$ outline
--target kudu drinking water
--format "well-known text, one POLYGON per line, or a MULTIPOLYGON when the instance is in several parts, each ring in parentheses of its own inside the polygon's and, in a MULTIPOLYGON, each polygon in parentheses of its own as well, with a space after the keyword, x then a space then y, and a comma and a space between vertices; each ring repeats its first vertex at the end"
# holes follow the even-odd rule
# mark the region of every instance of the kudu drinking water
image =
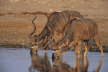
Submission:
POLYGON ((75 11, 72 11, 67 10, 59 12, 54 12, 49 15, 47 24, 45 26, 41 33, 38 35, 34 35, 34 33, 36 29, 36 27, 34 21, 36 18, 37 17, 34 18, 32 22, 34 26, 34 30, 33 31, 30 35, 33 40, 34 40, 32 49, 34 49, 32 51, 34 52, 38 50, 39 47, 47 48, 50 47, 50 48, 57 42, 62 38, 63 38, 64 34, 64 30, 68 23, 69 22, 71 21, 69 20, 73 20, 77 18, 82 18, 82 16, 79 12, 75 11))

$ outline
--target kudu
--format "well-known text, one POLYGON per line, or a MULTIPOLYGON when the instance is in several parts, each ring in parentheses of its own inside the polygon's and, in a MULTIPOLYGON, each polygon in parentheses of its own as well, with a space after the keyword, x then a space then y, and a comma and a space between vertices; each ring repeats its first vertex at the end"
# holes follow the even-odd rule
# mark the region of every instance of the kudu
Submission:
POLYGON ((76 55, 77 54, 79 54, 81 50, 84 50, 86 54, 87 55, 89 47, 89 43, 87 43, 91 40, 94 40, 97 46, 100 50, 101 51, 101 55, 103 55, 103 50, 101 42, 99 37, 100 35, 99 36, 98 25, 95 23, 97 22, 95 22, 91 19, 83 18, 79 18, 81 19, 77 19, 75 20, 70 22, 70 24, 68 24, 65 31, 65 35, 59 42, 55 44, 55 48, 59 48, 59 52, 62 52, 62 48, 66 46, 70 46, 75 48, 76 55))
MULTIPOLYGON (((82 18, 82 16, 79 12, 75 11, 72 11, 67 10, 59 12, 54 12, 49 15, 47 24, 45 26, 41 33, 38 35, 33 35, 36 29, 36 25, 35 27, 34 25, 34 29, 33 32, 29 35, 33 38, 34 42, 33 47, 32 47, 34 52, 38 50, 38 48, 42 48, 40 47, 46 48, 51 47, 49 48, 53 47, 53 45, 57 42, 62 38, 63 38, 64 34, 65 27, 67 26, 68 22, 70 22, 70 20, 73 20, 78 18, 82 18)), ((32 22, 34 24, 35 25, 34 21, 36 18, 37 17, 35 17, 32 22)))

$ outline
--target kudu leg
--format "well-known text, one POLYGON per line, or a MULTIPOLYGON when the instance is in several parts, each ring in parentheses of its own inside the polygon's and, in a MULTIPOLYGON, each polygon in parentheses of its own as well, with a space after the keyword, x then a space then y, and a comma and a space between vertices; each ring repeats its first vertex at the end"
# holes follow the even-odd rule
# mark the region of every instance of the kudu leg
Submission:
POLYGON ((62 53, 61 49, 57 49, 59 50, 55 50, 52 55, 52 61, 56 61, 54 60, 59 59, 59 57, 60 57, 62 53))
POLYGON ((37 54, 38 48, 38 47, 39 46, 35 45, 31 47, 31 54, 37 54))
POLYGON ((62 48, 68 45, 70 43, 67 41, 63 42, 62 42, 56 45, 55 44, 56 49, 53 54, 52 56, 52 60, 53 59, 59 58, 59 57, 62 53, 63 52, 62 48), (61 43, 62 43, 62 44, 61 45, 61 43))
POLYGON ((89 47, 87 42, 84 42, 84 56, 87 56, 88 55, 89 47))
POLYGON ((76 43, 75 47, 75 51, 76 55, 80 55, 81 53, 81 49, 82 45, 81 47, 82 43, 82 42, 78 40, 74 42, 76 43))

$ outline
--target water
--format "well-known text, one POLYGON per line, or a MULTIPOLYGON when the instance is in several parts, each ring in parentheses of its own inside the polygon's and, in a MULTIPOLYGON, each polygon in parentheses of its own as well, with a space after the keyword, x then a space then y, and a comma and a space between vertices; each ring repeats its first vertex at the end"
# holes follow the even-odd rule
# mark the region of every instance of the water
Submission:
MULTIPOLYGON (((17 48, 0 48, 0 72, 29 72, 29 70, 32 65, 32 58, 31 58, 29 49, 19 48, 15 49, 17 48)), ((100 53, 96 52, 89 52, 88 58, 89 60, 89 69, 88 67, 89 72, 91 72, 98 66, 100 58, 100 53)), ((63 53, 63 62, 64 62, 71 66, 72 67, 74 67, 76 62, 75 59, 75 57, 74 52, 68 51, 70 52, 63 53)), ((105 53, 104 60, 103 58, 104 62, 104 63, 102 67, 101 68, 100 72, 108 72, 108 53, 105 53)), ((47 50, 48 54, 48 58, 51 64, 52 64, 51 55, 52 51, 49 50, 48 52, 47 50)), ((39 53, 39 56, 44 56, 44 52, 46 51, 41 51, 37 52, 39 53)))

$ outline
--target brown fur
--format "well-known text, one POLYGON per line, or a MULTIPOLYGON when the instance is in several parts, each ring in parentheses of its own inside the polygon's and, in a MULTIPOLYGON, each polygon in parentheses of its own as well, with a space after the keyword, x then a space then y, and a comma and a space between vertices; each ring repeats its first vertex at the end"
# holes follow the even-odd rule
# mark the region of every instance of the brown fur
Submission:
MULTIPOLYGON (((49 43, 48 42, 51 38, 56 42, 61 39, 64 35, 64 31, 65 27, 70 20, 75 18, 80 17, 78 18, 82 17, 79 12, 66 10, 67 11, 58 12, 54 12, 49 15, 48 20, 48 21, 42 32, 38 35, 34 35, 35 43, 36 41, 41 43, 38 44, 42 44, 39 46, 48 47, 49 43)), ((52 46, 54 42, 52 40, 52 46)), ((36 30, 35 28, 34 31, 36 30)), ((50 46, 51 48, 51 43, 50 46)))
MULTIPOLYGON (((88 40, 95 40, 95 41, 97 45, 101 51, 102 54, 103 52, 103 50, 99 39, 98 28, 97 24, 92 20, 90 19, 80 18, 82 19, 78 19, 71 22, 71 24, 68 24, 65 31, 67 32, 65 32, 65 36, 61 41, 61 42, 58 42, 58 45, 54 45, 57 47, 55 48, 60 47, 60 49, 64 46, 69 45, 70 42, 70 46, 75 46, 75 50, 78 51, 81 49, 81 43, 82 45, 84 41, 85 42, 88 40), (61 45, 59 44, 61 43, 61 45)), ((86 49, 88 49, 86 45, 85 48, 86 49)))
MULTIPOLYGON (((59 19, 61 20, 57 21, 56 25, 55 23, 55 28, 53 25, 52 30, 52 36, 51 36, 54 41, 52 42, 52 46, 51 47, 53 47, 54 44, 56 43, 60 40, 62 39, 60 38, 63 38, 65 34, 65 29, 67 26, 67 24, 71 21, 69 20, 73 20, 77 18, 82 18, 82 16, 79 12, 75 11, 72 11, 66 10, 59 13, 60 14, 59 19)), ((50 44, 51 46, 51 42, 50 44)))

